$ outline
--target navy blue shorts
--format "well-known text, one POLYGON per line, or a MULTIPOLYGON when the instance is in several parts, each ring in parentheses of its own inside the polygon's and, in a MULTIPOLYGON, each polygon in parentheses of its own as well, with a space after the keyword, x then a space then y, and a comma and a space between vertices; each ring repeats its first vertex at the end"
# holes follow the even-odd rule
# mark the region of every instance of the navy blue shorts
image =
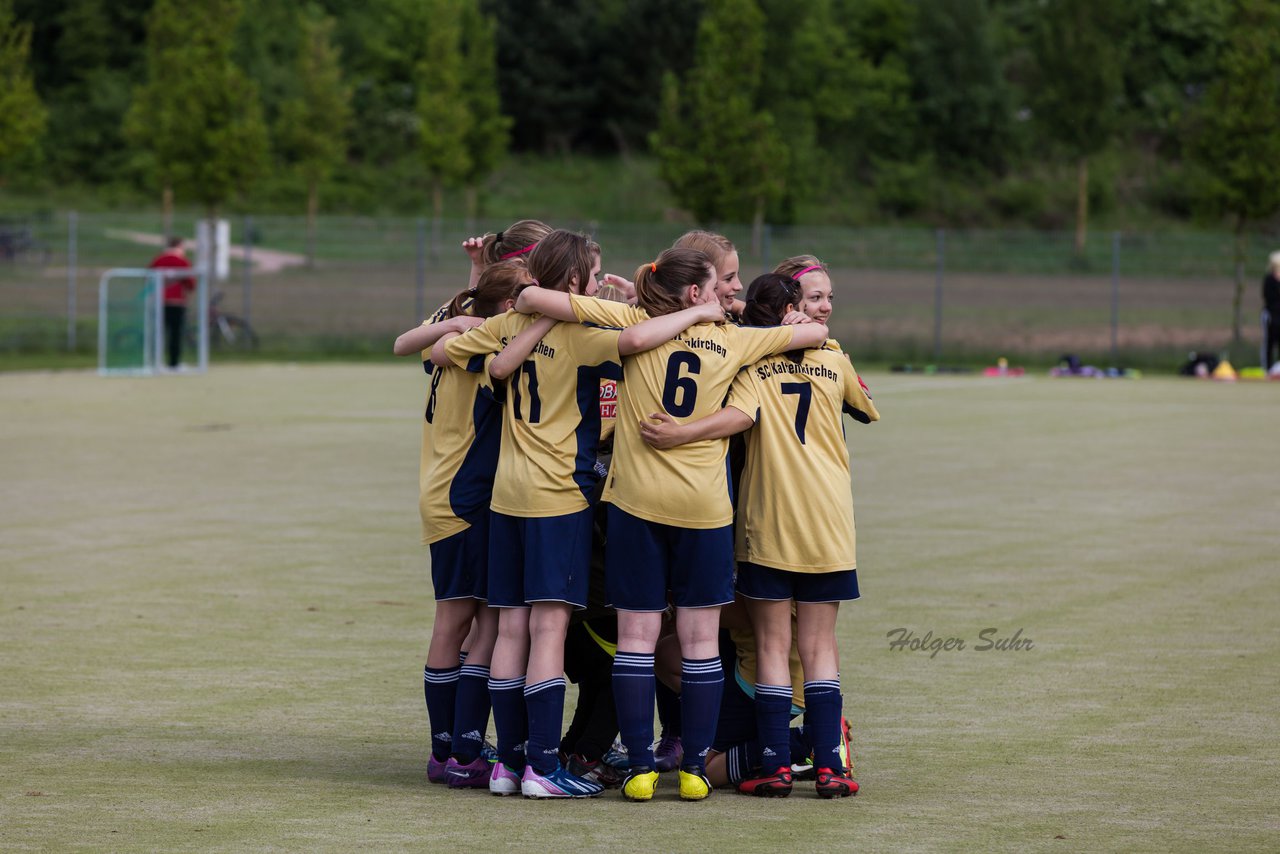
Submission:
POLYGON ((471 598, 482 600, 487 599, 487 566, 488 560, 490 511, 485 510, 468 519, 469 528, 429 545, 432 580, 436 601, 471 598))
POLYGON ((805 573, 782 570, 742 561, 738 566, 737 590, 745 597, 758 600, 777 601, 793 599, 798 602, 809 603, 820 603, 853 600, 860 598, 856 569, 821 573, 805 573))
POLYGON ((610 504, 609 508, 605 562, 607 594, 611 605, 620 610, 643 612, 663 611, 666 607, 668 589, 676 606, 689 608, 724 605, 733 601, 733 525, 712 529, 688 529, 642 520, 610 504))
POLYGON ((592 510, 588 508, 571 514, 548 517, 517 517, 492 512, 489 533, 488 602, 491 607, 524 607, 534 602, 547 601, 567 602, 578 608, 585 608, 588 594, 589 568, 593 528, 592 510))

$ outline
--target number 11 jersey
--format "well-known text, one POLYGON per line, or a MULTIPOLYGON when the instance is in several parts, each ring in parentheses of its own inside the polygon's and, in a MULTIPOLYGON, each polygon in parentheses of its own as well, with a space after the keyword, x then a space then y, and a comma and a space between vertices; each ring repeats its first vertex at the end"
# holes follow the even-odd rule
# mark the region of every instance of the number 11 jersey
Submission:
MULTIPOLYGON (((568 515, 588 508, 588 496, 600 478, 594 471, 600 428, 601 378, 619 378, 618 331, 560 323, 552 327, 521 366, 508 379, 501 444, 490 509, 506 515, 526 518, 568 515)), ((491 318, 446 343, 446 355, 458 366, 471 371, 484 370, 486 356, 501 351, 517 334, 532 324, 536 318, 511 311, 491 318)))

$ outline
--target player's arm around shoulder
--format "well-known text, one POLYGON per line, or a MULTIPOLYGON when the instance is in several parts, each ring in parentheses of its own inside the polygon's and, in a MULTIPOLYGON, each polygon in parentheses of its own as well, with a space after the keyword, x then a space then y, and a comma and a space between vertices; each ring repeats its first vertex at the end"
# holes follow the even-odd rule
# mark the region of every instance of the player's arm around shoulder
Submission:
POLYGON ((448 334, 438 340, 432 349, 431 358, 433 363, 440 366, 453 365, 472 372, 482 372, 485 366, 484 357, 499 352, 502 348, 501 338, 509 312, 504 315, 498 315, 489 318, 479 325, 467 330, 461 334, 448 334))
POLYGON ((621 355, 625 356, 655 348, 675 338, 692 326, 701 323, 716 323, 724 321, 724 310, 718 302, 697 304, 669 314, 646 319, 640 323, 626 327, 619 337, 618 348, 621 355))
POLYGON ((393 353, 397 356, 406 356, 429 350, 443 337, 448 334, 459 334, 469 328, 480 325, 484 320, 468 315, 461 315, 436 322, 430 320, 401 334, 396 340, 393 346, 393 353))
POLYGON ((488 365, 488 375, 495 380, 503 380, 510 376, 530 355, 536 346, 559 321, 543 314, 517 333, 501 351, 488 365))

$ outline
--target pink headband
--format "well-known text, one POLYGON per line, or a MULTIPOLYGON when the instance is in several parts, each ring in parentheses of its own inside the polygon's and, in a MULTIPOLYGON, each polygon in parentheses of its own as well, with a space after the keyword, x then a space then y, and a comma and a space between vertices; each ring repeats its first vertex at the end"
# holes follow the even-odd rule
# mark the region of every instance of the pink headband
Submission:
POLYGON ((521 249, 506 253, 500 256, 500 260, 504 260, 524 254, 532 250, 538 245, 536 241, 521 249))
POLYGON ((791 277, 798 282, 806 273, 816 270, 821 270, 823 266, 819 265, 810 265, 791 277))

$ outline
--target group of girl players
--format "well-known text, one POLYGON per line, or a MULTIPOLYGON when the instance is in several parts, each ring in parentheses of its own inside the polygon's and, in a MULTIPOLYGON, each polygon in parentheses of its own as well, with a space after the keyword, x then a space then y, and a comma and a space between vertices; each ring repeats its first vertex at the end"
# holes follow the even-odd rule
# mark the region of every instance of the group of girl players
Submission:
POLYGON ((633 280, 601 274, 601 248, 585 235, 526 220, 462 245, 473 261, 469 286, 427 321, 396 339, 397 355, 421 353, 428 376, 419 485, 423 540, 429 546, 437 609, 423 679, 432 740, 427 775, 431 783, 535 798, 586 798, 616 787, 627 800, 652 800, 662 771, 677 771, 679 798, 699 801, 724 784, 758 796, 787 796, 798 779, 812 779, 818 797, 856 794, 842 705, 835 627, 840 602, 858 598, 853 509, 843 413, 867 424, 880 416, 848 357, 827 334, 833 299, 827 267, 811 255, 792 258, 742 288, 737 251, 725 237, 692 231, 637 270, 633 280), (580 686, 570 731, 562 732, 567 676, 580 686), (492 712, 497 747, 484 740, 492 712), (663 735, 653 742, 655 703, 663 735))

